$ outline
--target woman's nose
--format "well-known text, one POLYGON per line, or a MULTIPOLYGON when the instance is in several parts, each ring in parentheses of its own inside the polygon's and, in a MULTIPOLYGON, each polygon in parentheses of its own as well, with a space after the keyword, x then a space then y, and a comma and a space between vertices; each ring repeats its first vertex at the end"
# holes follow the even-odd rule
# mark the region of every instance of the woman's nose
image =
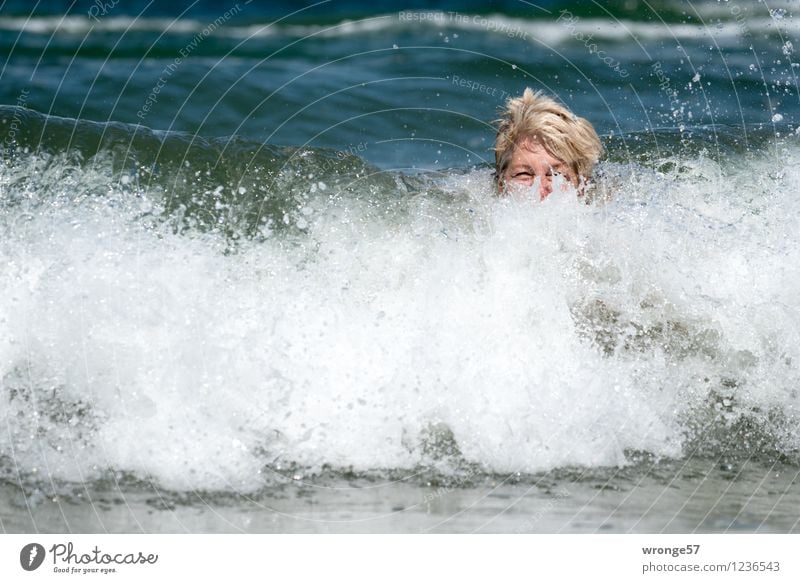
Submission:
POLYGON ((546 175, 541 179, 540 190, 540 199, 543 200, 552 193, 552 176, 546 175))

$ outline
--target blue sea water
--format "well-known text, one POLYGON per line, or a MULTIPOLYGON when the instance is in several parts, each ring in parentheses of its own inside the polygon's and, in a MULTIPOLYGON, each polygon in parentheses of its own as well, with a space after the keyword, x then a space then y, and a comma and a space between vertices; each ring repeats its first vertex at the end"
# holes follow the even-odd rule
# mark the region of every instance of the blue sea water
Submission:
MULTIPOLYGON (((0 313, 0 480, 15 496, 0 516, 4 530, 59 530, 67 519, 59 501, 156 491, 159 501, 269 500, 289 485, 336 506, 329 487, 386 488, 387 507, 408 506, 407 497, 438 503, 497 485, 542 492, 565 514, 535 525, 521 509, 496 529, 566 529, 576 502, 591 511, 582 529, 601 528, 603 505, 615 500, 620 530, 643 524, 661 529, 688 506, 676 528, 797 531, 796 500, 800 441, 800 335, 798 205, 798 27, 792 2, 447 2, 193 3, 97 2, 3 2, 0 12, 0 313), (606 150, 596 178, 600 196, 587 205, 568 191, 539 202, 499 200, 492 193, 493 125, 501 105, 526 87, 544 90, 596 125, 606 150), (677 484, 689 494, 669 497, 666 509, 630 502, 638 491, 656 500, 677 484), (734 484, 735 498, 690 495, 716 479, 734 484), (585 493, 600 484, 606 501, 585 493)), ((394 527, 411 531, 427 520, 418 516, 394 527)), ((142 529, 134 513, 117 530, 142 529)), ((71 514, 72 530, 97 529, 71 514)), ((302 529, 283 522, 253 529, 302 529)))

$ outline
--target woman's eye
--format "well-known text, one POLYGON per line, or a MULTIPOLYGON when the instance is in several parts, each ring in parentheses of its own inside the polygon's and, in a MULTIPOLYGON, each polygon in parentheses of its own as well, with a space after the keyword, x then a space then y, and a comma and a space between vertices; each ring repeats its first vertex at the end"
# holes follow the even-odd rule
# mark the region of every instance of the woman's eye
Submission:
POLYGON ((525 172, 521 172, 513 175, 513 178, 518 178, 531 177, 532 175, 531 173, 525 172))

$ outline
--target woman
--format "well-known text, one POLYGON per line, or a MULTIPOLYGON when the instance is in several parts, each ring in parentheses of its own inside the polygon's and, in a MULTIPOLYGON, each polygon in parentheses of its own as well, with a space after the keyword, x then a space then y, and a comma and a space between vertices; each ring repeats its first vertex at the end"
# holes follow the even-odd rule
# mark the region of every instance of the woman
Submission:
POLYGON ((509 99, 498 126, 495 148, 496 163, 495 180, 499 195, 503 195, 530 190, 538 177, 539 199, 545 199, 552 191, 554 176, 560 175, 582 195, 595 165, 602 153, 602 145, 592 125, 585 119, 576 116, 567 109, 550 98, 526 88, 522 96, 509 99))

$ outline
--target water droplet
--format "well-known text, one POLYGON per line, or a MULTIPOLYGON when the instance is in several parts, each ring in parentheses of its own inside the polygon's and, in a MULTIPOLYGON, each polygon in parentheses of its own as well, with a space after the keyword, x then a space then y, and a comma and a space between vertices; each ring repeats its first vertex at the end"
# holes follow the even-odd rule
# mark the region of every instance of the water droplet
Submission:
POLYGON ((779 122, 783 120, 783 116, 779 113, 775 113, 772 117, 772 122, 779 122))
POLYGON ((786 10, 785 9, 777 8, 779 9, 774 9, 770 10, 770 14, 772 18, 776 20, 780 20, 783 19, 786 14, 786 10))
POLYGON ((697 82, 699 81, 701 77, 699 73, 696 73, 692 79, 692 82, 697 82))
POLYGON ((517 68, 518 67, 514 64, 512 64, 512 70, 516 70, 517 68))
POLYGON ((393 44, 392 47, 393 49, 397 49, 399 48, 397 44, 393 44))

